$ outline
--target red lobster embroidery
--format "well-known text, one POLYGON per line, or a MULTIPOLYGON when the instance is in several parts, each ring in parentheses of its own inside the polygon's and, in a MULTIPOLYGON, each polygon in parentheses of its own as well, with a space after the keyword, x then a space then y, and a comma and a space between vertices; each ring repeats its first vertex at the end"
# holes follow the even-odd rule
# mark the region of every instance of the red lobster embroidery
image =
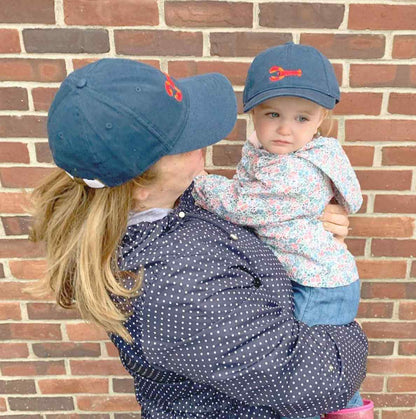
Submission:
POLYGON ((301 77, 302 75, 302 71, 301 69, 295 70, 286 70, 281 67, 277 66, 274 66, 269 69, 269 73, 272 74, 269 78, 272 81, 278 81, 286 77, 291 76, 301 77))
POLYGON ((175 84, 171 78, 167 73, 164 73, 167 79, 165 82, 165 89, 169 96, 173 96, 177 101, 181 102, 183 96, 181 91, 175 84))

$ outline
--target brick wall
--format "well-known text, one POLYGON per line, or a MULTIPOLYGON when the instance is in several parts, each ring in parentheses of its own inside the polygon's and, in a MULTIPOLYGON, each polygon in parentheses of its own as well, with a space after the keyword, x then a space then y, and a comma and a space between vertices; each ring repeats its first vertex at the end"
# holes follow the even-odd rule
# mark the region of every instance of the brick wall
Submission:
POLYGON ((75 312, 57 309, 52 300, 38 300, 24 291, 24 286, 39 277, 45 268, 41 248, 27 241, 28 218, 24 190, 29 191, 52 167, 46 140, 46 114, 55 91, 66 74, 100 57, 121 56, 143 60, 177 77, 212 71, 223 72, 233 82, 240 104, 240 115, 235 128, 228 138, 207 152, 207 167, 226 174, 233 173, 250 122, 241 112, 241 93, 247 68, 252 57, 264 48, 291 40, 316 46, 333 61, 341 87, 342 99, 335 112, 337 134, 357 171, 365 196, 365 202, 359 214, 351 219, 352 232, 347 244, 357 258, 363 284, 360 320, 370 340, 368 376, 362 388, 363 393, 374 400, 378 419, 416 418, 416 168, 416 5, 414 0, 370 1, 361 0, 283 1, 251 0, 244 1, 82 0, 0 0, 0 372, 0 414, 4 417, 118 419, 139 417, 139 409, 134 400, 131 381, 120 365, 114 350, 103 332, 83 323, 75 312))

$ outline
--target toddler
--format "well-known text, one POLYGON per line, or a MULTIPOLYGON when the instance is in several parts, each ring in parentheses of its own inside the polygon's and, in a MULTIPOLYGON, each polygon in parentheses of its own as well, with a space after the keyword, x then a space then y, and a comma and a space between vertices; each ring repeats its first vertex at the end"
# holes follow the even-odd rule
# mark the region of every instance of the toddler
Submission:
MULTIPOLYGON (((216 175, 200 175, 195 180, 194 197, 198 205, 221 216, 230 221, 254 228, 260 238, 270 246, 289 274, 293 284, 296 318, 309 325, 322 324, 345 324, 353 321, 357 312, 360 295, 358 274, 354 258, 344 246, 325 230, 319 218, 325 207, 333 197, 350 213, 358 211, 362 203, 359 183, 347 157, 337 139, 321 136, 319 130, 322 123, 339 100, 340 92, 333 68, 328 59, 313 47, 289 43, 265 50, 255 58, 249 69, 243 96, 244 112, 251 112, 255 130, 243 147, 242 158, 238 165, 236 174, 232 180, 216 175)), ((363 403, 357 392, 347 407, 356 407, 363 403)))

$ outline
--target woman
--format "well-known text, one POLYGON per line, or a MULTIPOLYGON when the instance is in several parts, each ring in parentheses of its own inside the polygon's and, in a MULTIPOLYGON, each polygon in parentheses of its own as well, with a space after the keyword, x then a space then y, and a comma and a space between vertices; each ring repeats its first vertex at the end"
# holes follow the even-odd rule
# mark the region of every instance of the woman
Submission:
POLYGON ((227 222, 195 206, 190 193, 194 176, 203 168, 203 148, 224 138, 234 126, 236 115, 235 95, 227 79, 219 74, 209 74, 175 81, 165 74, 144 64, 122 59, 104 59, 73 72, 62 84, 49 111, 48 126, 49 142, 55 162, 61 169, 35 190, 35 221, 32 238, 46 242, 49 268, 45 286, 55 291, 58 303, 65 307, 77 306, 83 317, 105 327, 119 351, 122 363, 134 378, 137 398, 145 418, 277 418, 283 415, 310 415, 342 408, 363 381, 368 344, 358 325, 309 327, 295 320, 290 282, 279 262, 251 231, 227 222))

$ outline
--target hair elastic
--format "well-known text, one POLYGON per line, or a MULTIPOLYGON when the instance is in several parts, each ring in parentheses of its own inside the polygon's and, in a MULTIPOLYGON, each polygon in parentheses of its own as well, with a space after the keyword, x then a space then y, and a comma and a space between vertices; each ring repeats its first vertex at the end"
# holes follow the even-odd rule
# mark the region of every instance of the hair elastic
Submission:
MULTIPOLYGON (((88 186, 95 189, 105 188, 107 186, 98 180, 93 180, 82 178, 82 181, 88 186)), ((65 172, 70 178, 75 179, 74 176, 69 173, 65 171, 65 172)))

